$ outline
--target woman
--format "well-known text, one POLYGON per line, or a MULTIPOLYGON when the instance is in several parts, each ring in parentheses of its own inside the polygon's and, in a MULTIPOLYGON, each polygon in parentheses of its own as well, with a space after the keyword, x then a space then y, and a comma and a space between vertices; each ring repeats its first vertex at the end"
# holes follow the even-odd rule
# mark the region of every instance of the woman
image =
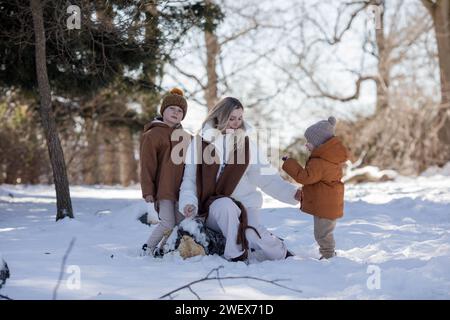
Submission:
POLYGON ((193 140, 188 148, 185 169, 180 191, 179 206, 183 213, 187 217, 198 215, 206 218, 206 225, 214 230, 222 232, 226 239, 224 257, 232 261, 247 260, 276 260, 286 258, 290 253, 282 241, 260 225, 259 218, 260 211, 263 201, 261 193, 257 191, 258 187, 271 196, 283 202, 294 205, 298 203, 299 194, 297 187, 283 180, 275 169, 269 165, 267 160, 249 139, 250 127, 243 119, 244 108, 238 99, 227 97, 220 101, 209 113, 203 124, 199 133, 193 140))

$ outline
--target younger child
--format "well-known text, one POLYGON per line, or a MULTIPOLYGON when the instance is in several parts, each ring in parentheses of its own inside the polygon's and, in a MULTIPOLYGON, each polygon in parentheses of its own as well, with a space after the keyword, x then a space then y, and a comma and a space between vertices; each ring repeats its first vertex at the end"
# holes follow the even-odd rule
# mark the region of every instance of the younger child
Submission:
POLYGON ((314 216, 314 236, 320 248, 321 259, 328 259, 336 255, 335 250, 335 242, 333 232, 335 228, 337 219, 343 216, 344 196, 344 185, 341 181, 343 174, 343 166, 348 158, 348 152, 340 140, 334 135, 336 120, 333 116, 326 120, 320 121, 305 130, 305 137, 307 141, 306 147, 312 152, 304 168, 291 158, 283 157, 284 162, 282 169, 297 182, 303 185, 301 204, 301 210, 314 216))
POLYGON ((181 160, 176 158, 182 156, 177 152, 172 152, 175 147, 180 150, 179 142, 185 144, 185 148, 180 148, 185 151, 190 142, 190 135, 182 129, 180 122, 184 119, 187 111, 187 102, 181 89, 174 88, 164 97, 160 110, 161 117, 157 118, 145 126, 140 148, 141 182, 142 195, 146 202, 154 204, 159 216, 160 222, 152 232, 147 242, 142 248, 145 253, 149 252, 154 256, 162 256, 162 250, 158 246, 164 235, 183 219, 183 215, 178 211, 177 203, 184 170, 184 156, 181 160))

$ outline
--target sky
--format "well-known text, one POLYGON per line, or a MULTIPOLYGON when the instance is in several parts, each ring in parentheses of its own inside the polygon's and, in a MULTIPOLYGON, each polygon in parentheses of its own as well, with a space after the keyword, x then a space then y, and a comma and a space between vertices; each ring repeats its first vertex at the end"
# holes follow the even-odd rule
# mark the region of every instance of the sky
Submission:
MULTIPOLYGON (((227 85, 219 84, 220 97, 233 96, 241 100, 244 107, 254 102, 256 98, 268 97, 281 90, 279 94, 263 102, 253 109, 247 109, 245 115, 253 123, 260 113, 269 113, 273 119, 264 125, 280 129, 281 143, 286 146, 294 138, 302 135, 306 127, 317 121, 332 115, 338 119, 352 119, 358 114, 369 115, 374 111, 376 96, 376 88, 373 82, 363 82, 359 99, 346 103, 322 99, 307 99, 299 89, 299 85, 312 91, 310 82, 302 75, 290 50, 303 51, 299 24, 304 23, 304 33, 308 41, 317 37, 320 28, 332 32, 336 18, 336 9, 343 1, 305 1, 307 7, 302 7, 302 0, 292 0, 279 2, 267 1, 241 1, 221 0, 221 5, 225 8, 226 18, 218 28, 217 33, 220 41, 252 25, 252 16, 265 26, 259 28, 221 46, 221 58, 218 62, 218 76, 228 75, 226 79, 227 85), (304 17, 305 12, 321 22, 319 27, 307 23, 304 17), (288 79, 287 73, 281 70, 287 70, 296 79, 288 79)), ((361 44, 365 36, 374 37, 374 32, 369 31, 373 25, 373 16, 368 12, 363 12, 358 16, 349 32, 345 34, 340 45, 333 47, 321 46, 308 58, 307 63, 314 69, 321 84, 334 94, 344 96, 353 93, 355 75, 348 70, 358 71, 364 74, 375 74, 377 61, 362 51, 361 44)), ((204 34, 198 29, 192 29, 185 41, 174 53, 177 67, 185 73, 193 74, 205 84, 205 71, 204 34)), ((195 99, 189 99, 189 110, 183 125, 191 130, 198 130, 207 112, 206 108, 196 101, 204 101, 203 94, 195 80, 185 77, 175 68, 168 66, 161 85, 165 88, 179 86, 189 93, 196 92, 195 99)), ((424 88, 428 87, 429 96, 437 95, 439 86, 435 67, 424 62, 420 63, 411 59, 395 68, 395 72, 423 78, 424 88)), ((400 28, 411 24, 411 18, 420 13, 427 13, 418 0, 404 0, 396 19, 400 28)), ((386 9, 386 32, 392 27, 390 18, 397 9, 393 6, 386 9)), ((348 19, 350 11, 345 11, 339 29, 344 27, 348 19)), ((411 46, 411 52, 421 52, 424 48, 411 46)), ((388 4, 397 4, 399 0, 395 0, 388 4)), ((409 86, 405 79, 404 86, 409 86)))

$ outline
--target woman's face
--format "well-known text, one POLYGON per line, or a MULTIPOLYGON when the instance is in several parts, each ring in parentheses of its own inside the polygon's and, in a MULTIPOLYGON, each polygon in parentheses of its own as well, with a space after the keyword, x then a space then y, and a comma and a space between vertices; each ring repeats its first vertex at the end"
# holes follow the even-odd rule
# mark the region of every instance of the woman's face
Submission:
POLYGON ((237 108, 239 109, 232 110, 234 111, 231 113, 227 123, 226 129, 229 130, 234 130, 238 129, 242 126, 243 120, 243 112, 245 111, 241 108, 237 108))

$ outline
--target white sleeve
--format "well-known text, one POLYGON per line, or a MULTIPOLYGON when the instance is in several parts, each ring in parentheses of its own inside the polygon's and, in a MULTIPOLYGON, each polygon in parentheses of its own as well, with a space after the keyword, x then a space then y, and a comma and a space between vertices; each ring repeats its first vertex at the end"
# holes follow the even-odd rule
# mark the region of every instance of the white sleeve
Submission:
POLYGON ((250 182, 260 188, 265 193, 282 202, 294 205, 299 203, 294 197, 299 187, 286 181, 280 176, 278 171, 271 165, 267 159, 267 157, 254 146, 251 147, 251 157, 258 155, 258 158, 253 158, 249 166, 247 173, 250 182))
POLYGON ((196 207, 195 212, 196 215, 198 207, 197 190, 196 179, 197 169, 196 150, 195 146, 196 140, 194 137, 188 147, 186 156, 184 173, 182 183, 180 188, 179 203, 179 210, 182 214, 186 205, 193 205, 196 207))

